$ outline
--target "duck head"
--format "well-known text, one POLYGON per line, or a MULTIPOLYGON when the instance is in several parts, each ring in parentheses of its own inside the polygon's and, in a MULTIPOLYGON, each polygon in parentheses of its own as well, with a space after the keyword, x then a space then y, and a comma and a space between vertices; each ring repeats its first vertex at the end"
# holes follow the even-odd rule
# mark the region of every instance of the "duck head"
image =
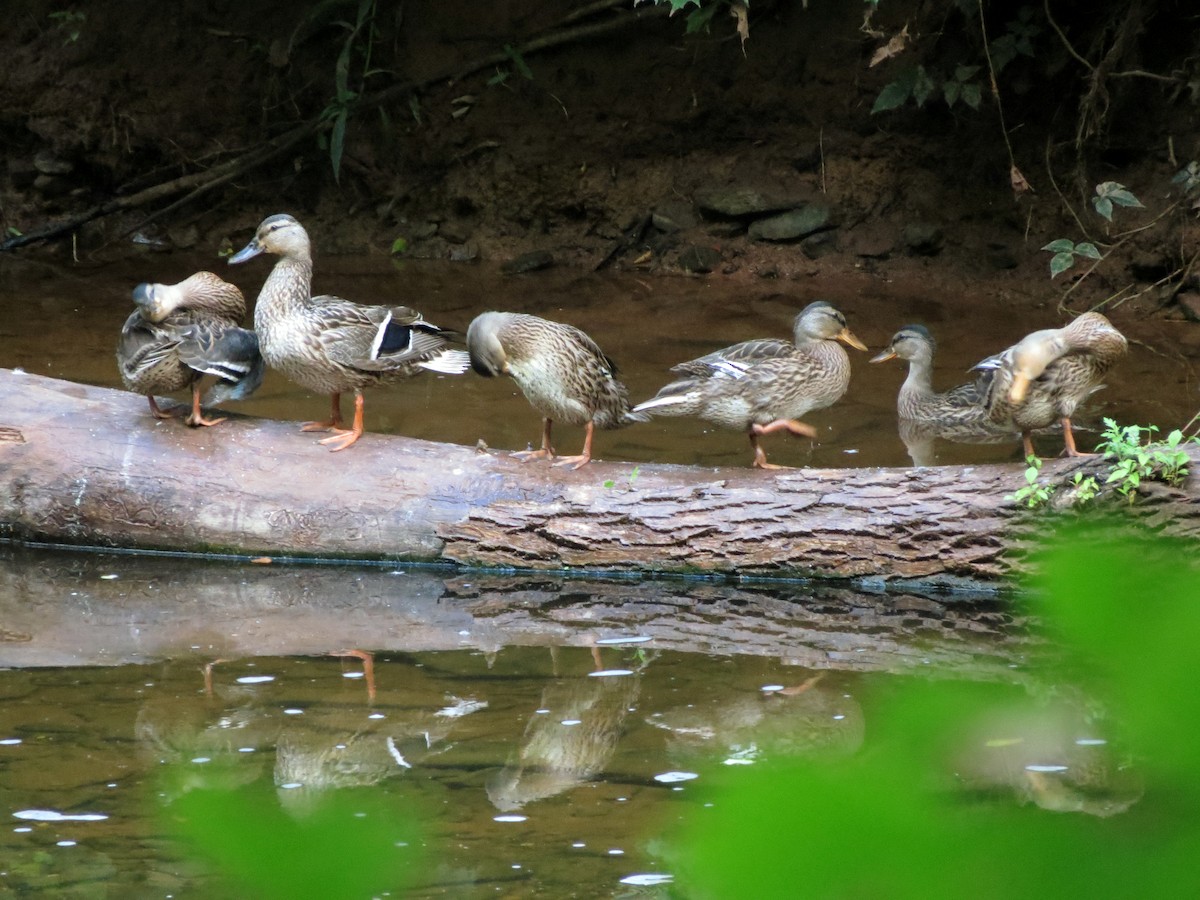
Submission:
POLYGON ((241 250, 229 258, 228 262, 232 264, 241 263, 262 253, 270 253, 294 259, 307 260, 311 258, 310 241, 306 231, 295 218, 287 214, 277 214, 264 219, 259 226, 253 239, 241 250))
POLYGON ((872 358, 870 362, 877 363, 897 358, 907 361, 922 360, 931 362, 935 347, 935 342, 929 331, 922 325, 906 325, 894 335, 888 347, 872 358))
POLYGON ((831 304, 825 301, 815 301, 804 308, 797 317, 795 324, 795 338, 797 345, 815 340, 839 340, 856 349, 867 351, 867 347, 849 331, 844 315, 831 304))
POLYGON ((470 324, 467 331, 466 341, 472 368, 479 374, 485 377, 494 377, 508 372, 509 368, 507 354, 498 334, 505 321, 505 315, 497 312, 485 312, 476 317, 470 324))

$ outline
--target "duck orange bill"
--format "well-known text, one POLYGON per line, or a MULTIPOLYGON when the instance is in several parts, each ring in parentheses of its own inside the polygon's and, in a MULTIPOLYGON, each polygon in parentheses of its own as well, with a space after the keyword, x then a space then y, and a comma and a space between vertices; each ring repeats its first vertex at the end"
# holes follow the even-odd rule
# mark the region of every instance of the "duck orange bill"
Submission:
POLYGON ((850 346, 862 351, 867 351, 869 348, 850 332, 848 328, 844 328, 836 335, 836 339, 842 341, 850 346))
POLYGON ((1022 403, 1026 396, 1031 380, 1028 376, 1020 373, 1014 373, 1012 382, 1009 392, 1009 400, 1013 403, 1022 403))
POLYGON ((896 358, 897 354, 893 349, 888 348, 878 354, 870 359, 869 362, 873 363, 877 363, 890 360, 896 358))

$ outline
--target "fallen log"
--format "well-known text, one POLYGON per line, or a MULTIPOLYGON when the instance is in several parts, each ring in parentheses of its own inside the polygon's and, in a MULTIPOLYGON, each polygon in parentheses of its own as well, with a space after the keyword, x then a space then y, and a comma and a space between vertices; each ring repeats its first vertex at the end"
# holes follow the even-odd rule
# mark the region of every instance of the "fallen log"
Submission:
MULTIPOLYGON (((291 423, 234 416, 216 428, 192 429, 150 419, 139 395, 0 369, 0 538, 109 547, 263 556, 414 560, 500 568, 776 577, 812 577, 947 584, 1003 580, 1018 571, 1035 534, 1035 520, 1006 496, 1025 483, 1020 465, 762 471, 644 464, 632 479, 629 464, 597 462, 574 472, 515 461, 505 454, 396 436, 372 435, 347 453, 322 452, 291 423)), ((1194 474, 1179 488, 1150 484, 1128 513, 1161 534, 1200 539, 1200 480, 1194 474)), ((1063 483, 1076 470, 1099 471, 1101 459, 1047 460, 1042 474, 1063 483)), ((1189 447, 1194 469, 1200 448, 1189 447)))

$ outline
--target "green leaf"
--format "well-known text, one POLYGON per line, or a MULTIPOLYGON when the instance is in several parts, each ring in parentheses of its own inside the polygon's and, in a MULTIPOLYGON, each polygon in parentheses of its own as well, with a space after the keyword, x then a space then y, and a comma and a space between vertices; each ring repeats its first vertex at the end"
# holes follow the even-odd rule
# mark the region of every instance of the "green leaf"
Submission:
POLYGON ((1073 252, 1075 248, 1075 244, 1068 239, 1057 239, 1042 247, 1042 250, 1056 253, 1067 252, 1073 252))
POLYGON ((1073 266, 1075 261, 1074 253, 1066 252, 1054 254, 1050 262, 1050 270, 1052 279, 1073 266))
POLYGON ((982 89, 980 85, 976 83, 963 84, 962 93, 963 102, 973 109, 977 109, 980 107, 982 98, 982 89))
POLYGON ((976 73, 979 72, 981 67, 977 65, 973 66, 958 65, 955 70, 954 79, 961 83, 965 83, 975 76, 976 73))
POLYGON ((336 115, 330 136, 330 158, 336 183, 340 183, 340 166, 343 154, 347 117, 347 112, 344 108, 336 115))
POLYGON ((405 253, 408 248, 408 241, 403 237, 397 237, 393 242, 391 248, 391 255, 399 255, 405 253))
POLYGON ((961 82, 951 80, 946 82, 943 89, 945 99, 948 106, 952 108, 959 98, 962 88, 961 82))
POLYGON ((1097 260, 1101 259, 1102 255, 1092 242, 1082 242, 1075 245, 1073 249, 1076 254, 1090 259, 1097 260))
POLYGON ((1115 191, 1108 195, 1111 200, 1118 205, 1124 207, 1144 208, 1143 204, 1132 193, 1123 188, 1115 191))
POLYGON ((902 78, 900 78, 885 86, 877 98, 871 110, 872 114, 892 110, 904 104, 912 94, 912 83, 902 78))
POLYGON ((913 96, 919 108, 923 106, 936 89, 936 85, 930 77, 923 66, 917 66, 916 75, 913 86, 913 96))
POLYGON ((1112 221, 1112 210, 1113 204, 1107 197, 1097 196, 1092 198, 1093 205, 1097 213, 1104 217, 1108 221, 1112 221))
POLYGON ((532 81, 534 77, 532 72, 517 49, 507 43, 504 47, 504 52, 511 60, 515 69, 525 78, 532 81))

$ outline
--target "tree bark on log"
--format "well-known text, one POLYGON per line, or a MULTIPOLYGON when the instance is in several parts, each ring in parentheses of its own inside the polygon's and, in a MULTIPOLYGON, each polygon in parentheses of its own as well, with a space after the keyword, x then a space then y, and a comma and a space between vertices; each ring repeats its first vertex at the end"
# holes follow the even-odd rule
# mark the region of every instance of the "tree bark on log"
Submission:
MULTIPOLYGON (((142 396, 0 369, 0 538, 140 549, 342 559, 401 559, 488 567, 775 577, 814 577, 940 583, 1000 581, 1023 569, 1022 555, 1034 538, 1037 519, 1004 498, 1024 484, 1023 467, 1011 465, 763 471, 641 464, 595 462, 575 472, 515 461, 506 454, 387 435, 369 435, 348 452, 331 454, 298 432, 296 423, 234 417, 214 428, 188 429, 179 422, 151 420, 142 396)), ((1127 513, 1159 533, 1200 539, 1200 480, 1193 474, 1181 488, 1151 484, 1127 513)), ((1075 470, 1099 471, 1101 459, 1047 460, 1042 476, 1064 484, 1075 470)), ((1194 472, 1200 448, 1189 447, 1194 472)))

